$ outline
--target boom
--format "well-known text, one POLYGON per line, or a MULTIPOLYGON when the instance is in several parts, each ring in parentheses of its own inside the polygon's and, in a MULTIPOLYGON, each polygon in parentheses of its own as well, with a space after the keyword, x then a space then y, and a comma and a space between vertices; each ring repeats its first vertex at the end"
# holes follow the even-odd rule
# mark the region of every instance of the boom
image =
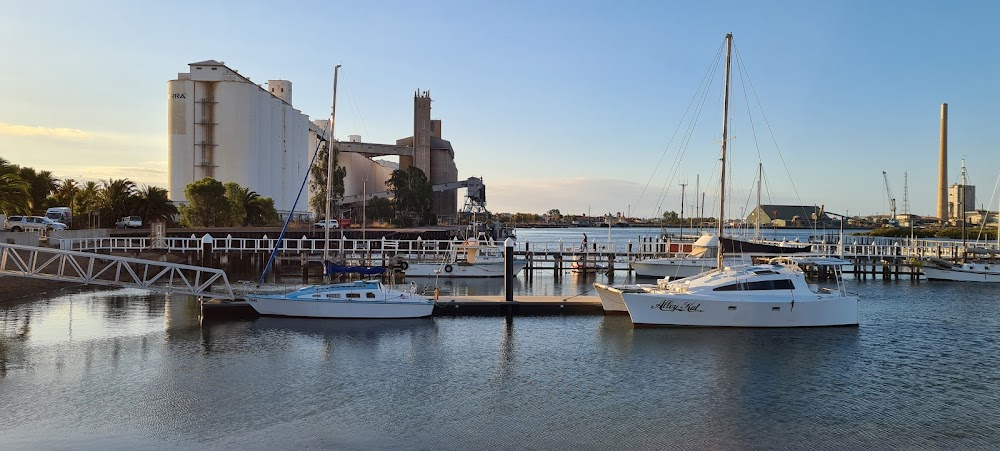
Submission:
POLYGON ((888 180, 886 171, 883 171, 883 175, 887 194, 890 204, 891 214, 891 218, 888 222, 888 225, 894 227, 899 225, 896 214, 896 199, 893 197, 888 180))

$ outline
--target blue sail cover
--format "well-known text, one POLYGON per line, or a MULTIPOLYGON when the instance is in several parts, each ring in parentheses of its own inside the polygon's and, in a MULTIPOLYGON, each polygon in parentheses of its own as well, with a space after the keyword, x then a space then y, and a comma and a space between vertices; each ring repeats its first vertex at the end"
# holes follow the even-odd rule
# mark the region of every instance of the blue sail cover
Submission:
POLYGON ((339 273, 354 273, 366 275, 376 275, 386 272, 387 268, 383 267, 348 266, 338 265, 332 262, 326 261, 324 276, 339 273))

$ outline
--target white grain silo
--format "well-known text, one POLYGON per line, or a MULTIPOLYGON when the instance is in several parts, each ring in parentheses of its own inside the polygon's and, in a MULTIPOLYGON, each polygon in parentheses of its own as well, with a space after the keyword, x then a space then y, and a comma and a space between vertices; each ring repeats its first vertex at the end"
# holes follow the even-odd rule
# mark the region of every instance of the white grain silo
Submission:
MULTIPOLYGON (((308 146, 308 117, 292 107, 283 97, 276 96, 219 61, 210 60, 189 64, 190 72, 177 74, 179 79, 168 81, 169 192, 173 201, 185 202, 184 187, 207 176, 225 182, 233 181, 249 188, 262 196, 273 198, 278 212, 286 215, 291 209, 300 185, 307 172, 310 153, 308 146)), ((291 82, 276 79, 271 87, 276 87, 291 100, 291 82)), ((308 207, 302 201, 296 209, 296 213, 305 213, 308 207)))

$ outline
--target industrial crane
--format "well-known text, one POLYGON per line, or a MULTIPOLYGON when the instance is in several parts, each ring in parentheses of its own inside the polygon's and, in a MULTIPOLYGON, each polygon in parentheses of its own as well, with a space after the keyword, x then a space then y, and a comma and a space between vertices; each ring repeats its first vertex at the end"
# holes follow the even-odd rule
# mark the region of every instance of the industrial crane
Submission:
POLYGON ((887 225, 891 227, 899 227, 899 222, 896 216, 896 199, 893 197, 888 180, 886 171, 883 171, 883 175, 887 194, 890 204, 891 215, 891 219, 888 221, 887 225))

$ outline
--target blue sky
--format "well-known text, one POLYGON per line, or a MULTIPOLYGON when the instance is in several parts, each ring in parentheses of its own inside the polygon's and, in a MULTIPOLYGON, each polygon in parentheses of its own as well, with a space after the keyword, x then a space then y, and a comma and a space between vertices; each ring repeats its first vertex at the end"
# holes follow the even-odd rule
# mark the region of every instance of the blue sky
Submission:
POLYGON ((443 119, 443 135, 455 146, 459 177, 484 177, 489 210, 502 212, 625 213, 645 217, 680 208, 680 183, 687 183, 687 205, 693 204, 696 179, 706 196, 706 216, 715 211, 721 113, 717 96, 709 98, 680 161, 677 146, 667 147, 726 33, 730 31, 769 126, 750 128, 734 113, 732 198, 727 217, 741 216, 751 205, 759 143, 765 174, 764 203, 823 204, 830 212, 884 215, 888 210, 882 171, 886 172, 902 213, 905 171, 911 212, 935 215, 940 103, 949 102, 949 181, 957 183, 963 156, 980 205, 989 203, 1000 168, 1000 52, 994 38, 1000 1, 908 1, 615 2, 577 1, 502 2, 434 1, 242 2, 0 1, 0 155, 14 163, 79 179, 128 178, 141 184, 166 185, 166 83, 194 61, 218 59, 253 80, 286 79, 294 83, 294 106, 315 119, 330 116, 333 65, 342 63, 336 135, 361 134, 364 141, 389 143, 411 134, 413 92, 431 90, 433 117, 443 119))

